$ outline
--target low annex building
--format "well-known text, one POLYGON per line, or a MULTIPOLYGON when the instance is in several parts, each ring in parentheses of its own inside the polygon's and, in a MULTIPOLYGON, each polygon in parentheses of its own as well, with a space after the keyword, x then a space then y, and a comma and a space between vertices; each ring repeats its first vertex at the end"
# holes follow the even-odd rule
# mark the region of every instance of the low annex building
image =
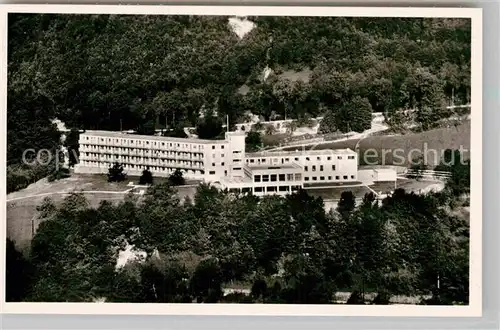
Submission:
POLYGON ((128 175, 139 176, 146 167, 156 176, 165 177, 170 175, 179 168, 186 178, 199 180, 220 185, 224 189, 242 192, 251 192, 256 195, 276 194, 285 195, 302 188, 304 184, 321 183, 343 184, 358 182, 358 160, 357 153, 349 149, 300 150, 292 151, 245 153, 245 131, 227 132, 224 140, 209 140, 137 135, 107 131, 87 131, 79 135, 80 159, 75 168, 75 173, 107 173, 110 166, 117 162, 122 164, 128 175))

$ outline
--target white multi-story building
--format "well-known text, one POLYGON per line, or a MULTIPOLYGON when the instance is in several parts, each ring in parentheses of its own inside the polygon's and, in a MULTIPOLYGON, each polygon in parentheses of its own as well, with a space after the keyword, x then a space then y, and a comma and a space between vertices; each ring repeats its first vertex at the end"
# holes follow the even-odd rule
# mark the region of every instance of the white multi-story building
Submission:
POLYGON ((80 135, 80 159, 75 168, 75 173, 107 173, 110 166, 117 162, 121 164, 129 175, 141 175, 143 170, 148 168, 154 176, 169 176, 177 169, 181 169, 185 177, 219 184, 224 188, 246 192, 251 192, 256 195, 273 194, 283 195, 302 188, 304 184, 323 183, 344 183, 357 181, 358 166, 357 153, 349 149, 333 150, 311 150, 287 152, 275 152, 245 153, 245 132, 227 132, 224 140, 208 140, 136 135, 105 131, 87 131, 80 135))

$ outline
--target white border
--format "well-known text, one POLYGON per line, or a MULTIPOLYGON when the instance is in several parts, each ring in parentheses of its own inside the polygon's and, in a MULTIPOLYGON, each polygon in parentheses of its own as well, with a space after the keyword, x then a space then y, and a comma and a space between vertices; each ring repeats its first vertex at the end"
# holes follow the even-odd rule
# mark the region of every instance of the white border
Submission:
MULTIPOLYGON (((472 102, 471 141, 471 213, 470 240, 470 304, 466 306, 424 306, 402 305, 379 306, 373 305, 360 306, 356 305, 302 305, 236 304, 196 304, 104 303, 5 303, 5 243, 0 243, 0 297, 2 313, 25 314, 97 314, 136 315, 250 315, 283 316, 409 316, 432 317, 482 317, 482 48, 482 9, 472 8, 463 8, 351 7, 219 6, 149 6, 135 5, 131 6, 107 5, 0 5, 0 52, 1 56, 0 77, 0 113, 3 131, 7 131, 6 123, 7 85, 7 13, 113 14, 208 15, 247 16, 336 16, 359 17, 450 17, 471 18, 472 31, 471 65, 471 98, 472 102)), ((0 140, 0 192, 2 200, 6 200, 6 135, 1 135, 0 140)), ((0 213, 3 217, 3 224, 0 228, 0 242, 6 242, 6 203, 0 203, 0 213)))

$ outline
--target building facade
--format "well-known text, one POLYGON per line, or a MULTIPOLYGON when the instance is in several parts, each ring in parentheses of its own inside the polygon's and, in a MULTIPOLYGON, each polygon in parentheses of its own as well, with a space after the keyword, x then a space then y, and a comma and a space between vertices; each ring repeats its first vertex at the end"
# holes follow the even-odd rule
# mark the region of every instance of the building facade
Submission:
POLYGON ((141 175, 143 170, 147 168, 156 176, 169 176, 177 169, 181 169, 186 178, 208 181, 216 181, 223 176, 234 176, 243 175, 243 164, 245 156, 245 136, 243 132, 227 132, 225 140, 207 140, 135 135, 108 131, 87 131, 80 135, 79 141, 80 161, 75 167, 75 173, 107 173, 110 166, 117 162, 123 165, 128 175, 141 175))
POLYGON ((180 168, 186 178, 219 184, 223 188, 235 191, 251 192, 256 195, 275 194, 284 195, 299 189, 306 183, 353 183, 358 181, 358 164, 357 153, 349 149, 331 150, 307 150, 301 151, 245 153, 245 132, 227 132, 224 140, 208 140, 136 135, 105 131, 87 131, 80 135, 79 143, 80 159, 75 168, 75 173, 108 173, 108 169, 116 162, 122 164, 127 175, 140 176, 147 167, 154 176, 167 177, 180 168))

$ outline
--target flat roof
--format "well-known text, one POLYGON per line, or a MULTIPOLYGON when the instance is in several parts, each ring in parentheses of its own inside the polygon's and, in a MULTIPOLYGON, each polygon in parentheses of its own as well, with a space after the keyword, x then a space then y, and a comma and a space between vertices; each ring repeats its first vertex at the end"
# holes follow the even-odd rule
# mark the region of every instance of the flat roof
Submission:
POLYGON ((260 165, 256 164, 247 164, 244 166, 248 168, 251 170, 263 170, 270 169, 268 170, 277 169, 298 169, 302 168, 299 164, 293 163, 289 163, 287 164, 280 164, 273 166, 274 165, 264 164, 260 165))
POLYGON ((232 184, 241 184, 245 183, 252 184, 252 178, 248 177, 244 176, 246 177, 224 177, 220 179, 221 183, 232 184))
POLYGON ((347 149, 332 149, 310 150, 283 151, 279 151, 273 152, 274 151, 269 151, 250 153, 246 153, 246 156, 250 158, 267 157, 299 156, 322 155, 330 155, 334 154, 335 155, 356 154, 356 152, 350 149, 346 148, 347 149))
POLYGON ((106 137, 121 138, 127 138, 141 140, 157 141, 170 142, 191 143, 204 144, 220 144, 227 143, 227 140, 210 140, 190 138, 165 137, 161 136, 149 135, 139 135, 116 131, 90 130, 88 130, 83 133, 79 134, 86 136, 106 137))

